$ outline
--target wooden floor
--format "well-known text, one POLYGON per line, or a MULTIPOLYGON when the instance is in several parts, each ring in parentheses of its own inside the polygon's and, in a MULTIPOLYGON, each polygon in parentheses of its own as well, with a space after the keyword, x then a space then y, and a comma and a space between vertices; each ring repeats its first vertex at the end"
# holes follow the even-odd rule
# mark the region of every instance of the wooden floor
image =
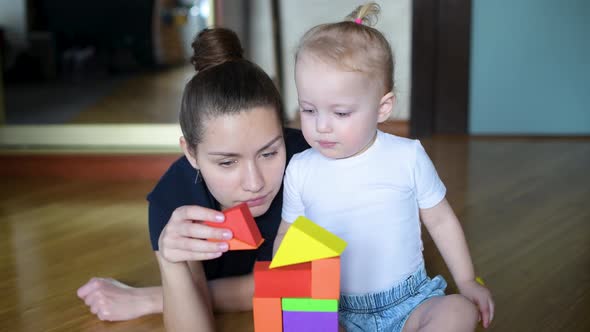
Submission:
MULTIPOLYGON (((448 188, 448 197, 463 223, 478 272, 493 290, 497 306, 496 318, 489 331, 590 331, 590 140, 495 140, 447 138, 423 141, 448 188)), ((76 296, 75 290, 92 276, 111 276, 137 286, 153 285, 159 283, 159 272, 148 240, 146 195, 154 181, 114 182, 36 178, 0 178, 0 291, 0 331, 163 331, 161 316, 155 315, 129 322, 105 323, 96 319, 76 296)), ((252 331, 251 313, 220 315, 219 331, 252 331)), ((450 281, 449 274, 430 240, 425 239, 425 254, 430 274, 441 273, 450 281)))

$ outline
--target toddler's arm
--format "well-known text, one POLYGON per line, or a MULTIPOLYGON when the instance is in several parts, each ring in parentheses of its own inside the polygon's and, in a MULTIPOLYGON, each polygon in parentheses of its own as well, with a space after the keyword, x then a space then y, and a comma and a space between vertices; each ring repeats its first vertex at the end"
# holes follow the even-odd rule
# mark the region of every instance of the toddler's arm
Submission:
POLYGON ((483 326, 487 328, 493 318, 494 312, 494 304, 489 290, 475 281, 475 276, 473 264, 470 256, 466 240, 460 223, 448 202, 445 198, 434 207, 426 209, 420 209, 420 217, 427 229, 440 252, 448 267, 461 294, 465 296, 475 303, 479 308, 483 326))

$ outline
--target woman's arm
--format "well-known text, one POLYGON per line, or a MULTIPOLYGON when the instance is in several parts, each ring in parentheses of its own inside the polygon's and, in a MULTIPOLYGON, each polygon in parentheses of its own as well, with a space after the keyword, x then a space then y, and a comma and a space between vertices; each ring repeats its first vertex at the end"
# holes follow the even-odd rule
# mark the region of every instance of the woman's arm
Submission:
POLYGON ((97 316, 100 320, 109 321, 124 321, 134 319, 145 315, 152 314, 162 313, 162 286, 135 288, 111 278, 105 278, 93 277, 85 284, 77 290, 78 297, 88 306, 90 311, 97 316))
MULTIPOLYGON (((247 275, 231 277, 226 277, 208 281, 208 287, 213 310, 217 312, 232 312, 252 310, 252 299, 254 291, 254 284, 253 273, 247 275)), ((191 261, 187 263, 193 275, 193 282, 197 283, 199 276, 199 270, 203 268, 201 262, 195 261, 191 261)))
MULTIPOLYGON (((160 248, 171 262, 187 263, 191 274, 191 278, 195 284, 201 277, 202 265, 199 260, 214 258, 219 255, 220 251, 216 246, 220 243, 203 242, 202 238, 211 238, 224 239, 223 232, 227 230, 205 226, 191 220, 216 220, 216 216, 222 216, 219 211, 196 206, 191 207, 187 206, 177 209, 168 222, 171 226, 165 228, 161 235, 160 248)), ((138 288, 131 287, 111 278, 93 278, 78 289, 77 293, 80 298, 99 319, 110 321, 125 321, 149 314, 163 313, 163 291, 162 286, 138 288)), ((254 286, 252 274, 246 276, 223 278, 209 282, 209 288, 213 303, 213 308, 217 311, 235 311, 250 310, 252 306, 251 299, 254 286)))
MULTIPOLYGON (((163 294, 162 286, 135 288, 111 278, 102 278, 94 277, 78 289, 77 293, 80 298, 100 320, 109 321, 125 321, 151 314, 159 314, 163 312, 163 294)), ((247 311, 252 309, 252 299, 254 288, 253 275, 249 274, 245 276, 222 278, 208 282, 210 296, 213 301, 213 307, 215 311, 224 312, 247 311)), ((195 282, 195 276, 199 273, 192 265, 200 265, 200 262, 188 262, 192 275, 193 282, 195 282)))
POLYGON ((214 331, 214 321, 211 303, 209 299, 209 295, 206 278, 201 264, 194 264, 192 271, 187 262, 171 262, 166 259, 158 252, 155 253, 160 267, 163 293, 163 309, 164 323, 167 331, 214 331))
POLYGON ((241 276, 222 278, 210 281, 208 284, 210 293, 213 301, 213 307, 215 311, 222 312, 235 312, 252 310, 252 300, 254 293, 254 280, 253 275, 251 272, 250 274, 241 276))
POLYGON ((226 242, 213 242, 206 239, 226 240, 231 238, 231 232, 227 229, 214 228, 203 224, 200 220, 217 221, 222 221, 223 215, 216 211, 197 206, 183 206, 176 209, 172 214, 168 222, 160 234, 158 241, 158 249, 156 255, 160 270, 162 282, 164 323, 168 331, 214 331, 213 309, 206 278, 202 264, 198 261, 216 258, 222 255, 229 248, 226 242), (193 261, 190 266, 188 261, 193 261))

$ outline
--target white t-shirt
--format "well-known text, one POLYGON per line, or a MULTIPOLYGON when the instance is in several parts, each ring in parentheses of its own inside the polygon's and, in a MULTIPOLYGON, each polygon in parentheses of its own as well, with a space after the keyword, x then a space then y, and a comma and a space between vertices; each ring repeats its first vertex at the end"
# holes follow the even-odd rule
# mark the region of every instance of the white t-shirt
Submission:
POLYGON ((345 294, 364 294, 388 289, 414 272, 423 262, 419 215, 419 209, 434 207, 445 197, 446 189, 430 160, 419 141, 399 137, 378 131, 377 139, 372 146, 360 155, 344 159, 328 159, 312 148, 293 156, 287 168, 284 183, 283 221, 293 223, 298 216, 306 217, 347 241, 348 245, 341 257, 341 291, 345 294))

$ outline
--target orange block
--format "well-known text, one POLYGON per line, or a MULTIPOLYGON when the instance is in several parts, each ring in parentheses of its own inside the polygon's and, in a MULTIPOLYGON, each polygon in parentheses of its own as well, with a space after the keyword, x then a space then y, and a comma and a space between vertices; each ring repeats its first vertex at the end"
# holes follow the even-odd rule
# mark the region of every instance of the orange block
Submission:
POLYGON ((258 248, 264 241, 253 217, 246 203, 243 203, 229 209, 224 210, 225 219, 224 223, 204 222, 208 226, 219 228, 227 228, 232 231, 234 238, 228 242, 229 246, 229 250, 248 250, 258 248))
POLYGON ((260 243, 256 246, 252 246, 246 243, 241 241, 234 238, 228 241, 213 239, 208 239, 208 241, 217 242, 227 242, 229 246, 229 250, 253 250, 258 248, 263 241, 264 243, 264 239, 261 239, 260 243))
POLYGON ((254 267, 255 297, 270 297, 274 298, 289 297, 311 297, 311 262, 304 263, 285 266, 277 268, 269 269, 270 261, 257 261, 254 267))
POLYGON ((280 298, 263 298, 253 297, 254 330, 257 332, 282 332, 282 306, 280 298))
POLYGON ((312 279, 311 284, 311 297, 318 299, 339 299, 340 293, 340 257, 332 257, 334 258, 329 258, 317 260, 311 262, 311 275, 312 279))
POLYGON ((226 242, 229 244, 229 250, 252 250, 258 248, 260 244, 265 240, 263 238, 260 243, 255 246, 252 246, 246 243, 236 239, 232 239, 226 242))

